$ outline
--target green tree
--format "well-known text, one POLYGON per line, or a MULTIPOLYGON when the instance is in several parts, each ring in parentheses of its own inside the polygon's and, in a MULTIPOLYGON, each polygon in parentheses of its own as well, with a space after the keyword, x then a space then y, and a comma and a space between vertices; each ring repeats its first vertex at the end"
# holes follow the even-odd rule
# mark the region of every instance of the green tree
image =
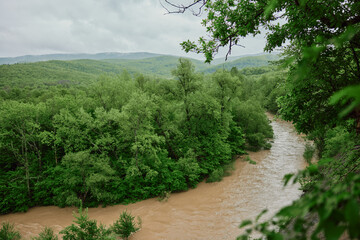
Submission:
POLYGON ((93 99, 96 102, 97 106, 101 107, 108 111, 112 108, 120 110, 126 103, 130 98, 130 93, 134 91, 135 89, 134 83, 128 79, 129 78, 123 75, 117 77, 106 75, 101 75, 97 81, 90 86, 89 90, 89 94, 93 99))
POLYGON ((183 103, 183 106, 185 114, 185 127, 188 131, 188 135, 191 136, 192 134, 190 124, 191 115, 190 108, 190 103, 189 98, 195 91, 199 89, 198 78, 195 72, 195 68, 191 61, 187 59, 180 58, 177 68, 172 71, 172 74, 177 78, 178 94, 179 97, 183 103))
POLYGON ((138 222, 136 223, 133 216, 129 213, 127 211, 123 211, 120 215, 119 219, 113 224, 111 228, 114 233, 119 236, 124 240, 128 240, 131 235, 141 229, 141 222, 140 218, 138 218, 138 222))
POLYGON ((35 237, 31 239, 33 240, 58 240, 58 239, 57 235, 55 235, 52 229, 47 227, 45 227, 42 232, 40 232, 38 237, 35 237))
POLYGON ((76 219, 73 224, 60 231, 60 234, 63 234, 63 240, 96 240, 100 239, 109 240, 116 239, 112 235, 111 230, 107 229, 102 225, 98 226, 96 220, 90 220, 88 216, 88 210, 83 211, 80 206, 77 216, 74 212, 74 216, 76 219))
POLYGON ((80 199, 84 204, 88 197, 93 198, 99 202, 110 199, 112 194, 106 191, 106 186, 112 179, 115 172, 109 165, 109 160, 105 157, 93 155, 88 151, 83 151, 79 152, 66 154, 63 158, 60 167, 59 165, 61 176, 59 179, 62 184, 62 192, 60 197, 65 199, 66 205, 76 205, 80 199))
MULTIPOLYGON (((224 119, 226 114, 230 115, 231 105, 231 101, 238 97, 241 87, 240 89, 241 84, 240 80, 238 77, 232 76, 230 72, 223 70, 219 70, 212 75, 212 80, 214 84, 211 89, 213 90, 213 94, 218 100, 220 104, 221 108, 221 118, 223 123, 229 122, 230 121, 224 119)), ((229 118, 229 116, 226 117, 229 118)), ((226 127, 226 125, 223 126, 226 127)))
POLYGON ((113 109, 106 111, 102 108, 96 108, 92 114, 86 111, 82 107, 73 113, 67 109, 62 109, 59 114, 54 116, 54 132, 50 133, 49 132, 47 137, 54 140, 54 144, 62 146, 66 152, 73 152, 89 150, 102 154, 111 154, 116 155, 121 138, 118 133, 120 126, 121 116, 119 110, 113 109))
POLYGON ((20 240, 21 238, 21 236, 19 232, 14 229, 14 225, 7 222, 3 222, 1 225, 0 232, 0 239, 5 240, 20 240))
POLYGON ((121 127, 122 133, 124 137, 124 141, 126 141, 130 144, 129 149, 134 159, 137 166, 139 165, 141 157, 156 156, 158 151, 160 150, 160 145, 163 141, 162 137, 155 134, 153 124, 156 107, 152 99, 145 93, 135 92, 132 96, 128 103, 124 107, 122 113, 122 123, 121 127))
POLYGON ((38 164, 37 168, 41 168, 42 164, 41 142, 39 137, 40 129, 40 122, 39 120, 40 116, 44 110, 44 106, 18 102, 14 101, 5 101, 0 107, 0 148, 3 154, 2 154, 0 162, 3 166, 8 166, 12 164, 14 169, 18 166, 24 171, 24 180, 29 198, 31 195, 31 179, 34 178, 35 172, 32 177, 31 169, 38 164))

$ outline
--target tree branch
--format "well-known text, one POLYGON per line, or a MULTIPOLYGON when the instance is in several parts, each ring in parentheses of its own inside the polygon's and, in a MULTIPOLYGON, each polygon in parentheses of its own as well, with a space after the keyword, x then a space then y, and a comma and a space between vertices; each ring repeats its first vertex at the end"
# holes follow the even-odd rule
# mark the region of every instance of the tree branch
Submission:
POLYGON ((164 0, 165 3, 171 7, 176 9, 178 10, 171 10, 162 3, 161 0, 160 1, 160 3, 162 6, 167 12, 166 14, 183 13, 188 10, 190 10, 191 11, 193 15, 198 16, 201 14, 203 8, 207 2, 207 0, 196 0, 196 1, 192 3, 187 5, 179 4, 175 4, 171 2, 168 0, 164 0), (191 8, 196 5, 201 3, 201 5, 198 12, 196 12, 193 10, 191 8))

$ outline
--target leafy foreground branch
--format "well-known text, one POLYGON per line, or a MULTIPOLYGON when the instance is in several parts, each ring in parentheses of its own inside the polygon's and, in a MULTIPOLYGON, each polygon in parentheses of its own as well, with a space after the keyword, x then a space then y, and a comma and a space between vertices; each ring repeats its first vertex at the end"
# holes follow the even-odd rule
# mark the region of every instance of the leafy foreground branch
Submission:
MULTIPOLYGON (((141 229, 141 220, 139 216, 136 223, 134 218, 131 214, 126 211, 121 213, 119 218, 113 225, 108 228, 101 224, 98 227, 97 221, 89 219, 88 214, 88 210, 83 211, 81 206, 78 211, 78 214, 74 214, 75 219, 73 224, 60 231, 60 234, 63 234, 63 240, 110 240, 121 239, 128 240, 130 236, 141 229)), ((14 229, 14 227, 12 224, 4 222, 1 226, 0 233, 0 240, 20 240, 21 238, 20 233, 14 229)), ((45 227, 45 229, 40 233, 38 237, 34 237, 33 240, 58 240, 58 236, 54 234, 53 229, 45 227)))

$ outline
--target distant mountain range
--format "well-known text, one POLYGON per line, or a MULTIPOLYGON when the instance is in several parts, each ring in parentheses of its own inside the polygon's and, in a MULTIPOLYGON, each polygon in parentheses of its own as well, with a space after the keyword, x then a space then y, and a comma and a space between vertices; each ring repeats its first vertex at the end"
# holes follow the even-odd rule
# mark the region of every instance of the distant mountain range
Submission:
POLYGON ((69 60, 90 59, 94 60, 113 59, 143 59, 153 57, 161 56, 163 54, 159 54, 144 52, 124 53, 112 52, 105 52, 107 53, 88 54, 84 53, 76 54, 57 54, 35 55, 29 55, 14 57, 0 58, 0 65, 4 64, 25 63, 44 61, 55 60, 69 60))
MULTIPOLYGON (((81 60, 85 59, 96 60, 107 60, 111 59, 126 60, 138 60, 150 58, 161 57, 174 57, 178 59, 180 56, 176 56, 161 54, 145 52, 120 53, 118 52, 104 52, 102 53, 90 54, 86 53, 72 54, 56 54, 34 55, 27 55, 15 57, 4 57, 0 58, 0 65, 7 64, 24 63, 28 63, 44 61, 57 60, 69 61, 70 60, 81 60)), ((220 64, 224 64, 242 58, 262 56, 266 55, 277 56, 277 54, 270 54, 260 53, 258 54, 251 54, 239 56, 230 56, 226 62, 224 58, 215 58, 211 64, 212 66, 220 64)), ((195 59, 191 59, 195 61, 195 59)))

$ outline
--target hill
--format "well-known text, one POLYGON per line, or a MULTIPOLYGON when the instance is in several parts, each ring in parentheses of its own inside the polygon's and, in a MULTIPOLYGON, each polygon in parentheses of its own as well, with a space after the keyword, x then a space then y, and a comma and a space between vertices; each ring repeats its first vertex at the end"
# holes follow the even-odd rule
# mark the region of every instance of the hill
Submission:
POLYGON ((274 61, 279 60, 279 56, 276 54, 263 54, 259 55, 255 55, 240 57, 234 60, 228 61, 227 62, 215 65, 214 66, 212 65, 204 70, 202 71, 206 73, 210 73, 214 72, 219 69, 224 69, 231 70, 231 68, 235 67, 239 69, 241 69, 251 67, 258 67, 267 66, 269 63, 269 61, 274 61))
POLYGON ((54 60, 50 61, 31 63, 22 63, 10 65, 0 65, 0 87, 9 86, 37 86, 43 84, 48 85, 79 84, 94 81, 100 74, 120 74, 125 71, 121 66, 96 60, 79 60, 65 61, 54 60))
MULTIPOLYGON (((140 73, 157 77, 172 78, 171 70, 176 68, 178 61, 178 57, 162 55, 162 56, 151 57, 139 59, 116 59, 94 60, 89 59, 81 60, 73 60, 65 61, 59 60, 43 61, 31 63, 20 63, 9 65, 0 65, 0 87, 11 86, 16 86, 20 87, 27 86, 36 86, 40 84, 50 85, 65 84, 76 84, 87 83, 95 80, 100 74, 120 74, 126 71, 132 75, 140 73)), ((275 55, 266 54, 266 55, 244 57, 223 64, 213 65, 206 64, 198 60, 190 59, 195 66, 197 72, 210 73, 222 68, 229 69, 236 66, 239 70, 248 67, 256 67, 268 65, 268 60, 273 60, 279 58, 275 55)), ((133 58, 138 57, 151 56, 139 53, 136 56, 132 55, 133 58)))
MULTIPOLYGON (((136 72, 170 78, 172 77, 171 72, 172 69, 176 68, 178 61, 179 57, 173 56, 158 56, 160 57, 146 58, 147 59, 129 60, 119 59, 101 60, 104 62, 111 63, 115 65, 119 66, 125 69, 131 73, 136 72)), ((190 59, 194 64, 197 71, 201 72, 206 70, 210 65, 206 64, 201 61, 193 59, 190 59)))
POLYGON ((124 53, 112 52, 106 52, 108 53, 87 54, 83 53, 77 54, 57 54, 35 55, 30 55, 8 58, 0 58, 0 65, 4 64, 27 63, 43 61, 56 60, 69 60, 90 59, 94 60, 113 59, 143 59, 153 57, 161 56, 163 54, 159 54, 144 52, 124 53))

